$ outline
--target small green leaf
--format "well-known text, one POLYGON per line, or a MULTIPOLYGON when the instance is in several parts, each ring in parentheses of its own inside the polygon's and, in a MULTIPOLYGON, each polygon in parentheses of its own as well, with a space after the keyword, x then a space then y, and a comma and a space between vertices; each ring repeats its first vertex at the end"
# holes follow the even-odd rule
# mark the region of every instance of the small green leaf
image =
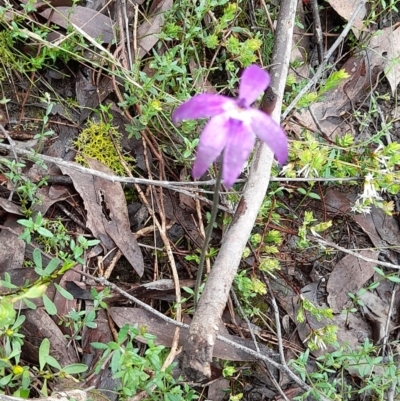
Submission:
POLYGON ((70 374, 78 374, 87 371, 88 367, 88 366, 84 364, 76 363, 77 364, 72 364, 64 367, 62 370, 62 371, 67 373, 70 374))
POLYGON ((28 308, 33 310, 37 309, 37 306, 32 302, 28 299, 26 298, 22 298, 22 300, 26 305, 28 308))
POLYGON ((315 199, 319 200, 321 199, 319 195, 315 193, 311 192, 308 194, 309 197, 315 199))
MULTIPOLYGON (((30 390, 31 389, 24 389, 20 388, 12 394, 14 398, 15 397, 16 397, 20 398, 25 399, 29 398, 30 390)), ((27 387, 29 384, 29 383, 25 386, 27 387)))
POLYGON ((297 191, 303 195, 306 195, 307 193, 305 189, 303 188, 297 188, 297 191))
POLYGON ((57 313, 57 309, 55 305, 49 298, 45 293, 42 298, 46 312, 50 315, 56 315, 57 313))
POLYGON ((374 269, 379 275, 384 276, 385 276, 385 274, 382 269, 376 266, 375 265, 374 269))
POLYGON ((8 297, 2 297, 0 303, 0 326, 1 328, 14 324, 16 316, 16 312, 10 298, 8 297))
POLYGON ((375 282, 370 285, 368 287, 370 290, 375 289, 380 285, 380 282, 375 282))
POLYGON ((53 258, 49 263, 44 270, 44 272, 46 276, 50 276, 57 268, 60 262, 61 261, 57 258, 53 258))
POLYGON ((50 355, 48 355, 45 359, 47 364, 59 370, 61 370, 61 367, 59 363, 55 358, 50 355))
POLYGON ((16 320, 12 328, 14 329, 14 330, 20 326, 25 322, 26 318, 26 316, 24 315, 19 315, 16 320))
POLYGON ((97 342, 93 342, 92 341, 91 346, 96 349, 100 349, 104 350, 108 349, 108 345, 103 343, 97 342))
POLYGON ((35 248, 33 252, 33 261, 35 265, 38 269, 42 269, 42 256, 40 250, 37 248, 35 248))
POLYGON ((0 385, 1 387, 5 387, 11 380, 13 376, 12 372, 11 374, 8 375, 0 379, 0 385))
POLYGON ((40 370, 44 370, 44 368, 46 364, 46 359, 49 355, 50 347, 50 343, 48 338, 44 338, 39 348, 39 364, 40 370))
POLYGON ((17 221, 17 223, 25 227, 33 229, 31 228, 33 228, 33 224, 32 220, 21 219, 17 221))
POLYGON ((72 294, 70 293, 65 289, 58 284, 56 283, 54 283, 54 285, 59 293, 65 298, 68 300, 72 300, 74 299, 72 294))
POLYGON ((194 293, 193 289, 189 287, 183 286, 182 289, 186 292, 193 295, 194 293))
POLYGON ((43 227, 38 227, 37 230, 37 232, 41 235, 45 237, 51 238, 53 237, 53 233, 47 229, 43 227))
POLYGON ((357 295, 360 296, 364 295, 367 291, 367 289, 363 288, 362 288, 358 291, 357 295))
POLYGON ((392 282, 396 283, 400 283, 400 278, 396 276, 389 276, 386 278, 392 282))

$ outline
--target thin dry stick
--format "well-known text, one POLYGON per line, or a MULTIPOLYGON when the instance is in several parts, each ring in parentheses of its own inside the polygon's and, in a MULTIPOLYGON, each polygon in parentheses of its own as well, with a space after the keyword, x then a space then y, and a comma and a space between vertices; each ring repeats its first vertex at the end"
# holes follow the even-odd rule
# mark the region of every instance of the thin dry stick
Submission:
POLYGON ((137 34, 138 14, 138 4, 133 4, 134 12, 133 34, 133 45, 134 61, 136 62, 139 52, 138 53, 137 38, 137 34))
POLYGON ((393 264, 388 262, 385 262, 366 257, 358 253, 342 247, 330 242, 321 239, 316 237, 310 237, 311 240, 320 244, 321 245, 330 247, 334 248, 343 252, 354 256, 360 259, 382 266, 395 269, 400 269, 400 265, 393 264))
MULTIPOLYGON (((397 293, 397 284, 393 282, 393 288, 391 296, 391 299, 385 325, 382 349, 382 355, 385 355, 386 351, 386 348, 389 337, 389 329, 391 321, 393 314, 395 300, 397 293)), ((399 277, 399 271, 397 276, 399 277)))
MULTIPOLYGON (((206 238, 203 221, 201 208, 200 201, 197 197, 195 200, 196 206, 196 210, 198 218, 199 228, 199 230, 203 238, 206 238)), ((205 261, 206 265, 206 272, 208 275, 211 269, 210 259, 208 258, 207 257, 205 261)))
POLYGON ((264 273, 263 274, 264 280, 267 284, 275 317, 276 330, 276 334, 278 342, 278 347, 282 365, 286 366, 286 361, 284 353, 282 338, 282 334, 280 320, 279 311, 278 306, 268 279, 264 273))
POLYGON ((294 100, 290 104, 282 115, 282 120, 284 120, 293 109, 301 98, 314 86, 325 70, 328 61, 335 51, 346 37, 353 25, 358 15, 364 6, 367 0, 361 0, 358 5, 358 6, 349 20, 344 29, 340 35, 325 55, 324 62, 320 65, 315 74, 305 87, 301 90, 294 100))
MULTIPOLYGON (((121 2, 123 14, 125 25, 126 45, 126 46, 128 53, 128 57, 129 65, 128 69, 131 69, 133 64, 133 60, 131 50, 130 38, 129 33, 129 21, 127 15, 127 7, 126 0, 122 0, 121 2)), ((121 25, 120 27, 121 31, 123 30, 121 25)))
POLYGON ((266 368, 270 376, 270 378, 275 387, 281 395, 284 400, 286 401, 290 401, 275 378, 271 369, 269 365, 265 364, 265 368, 266 368))
POLYGON ((276 32, 275 31, 274 25, 271 19, 271 17, 267 6, 264 0, 261 0, 261 4, 264 10, 265 14, 267 17, 268 23, 272 33, 276 32))
MULTIPOLYGON (((220 250, 207 281, 189 330, 189 334, 184 345, 183 352, 182 367, 189 380, 198 382, 211 376, 211 363, 215 341, 221 316, 226 305, 232 283, 259 210, 268 187, 273 157, 271 150, 265 145, 258 144, 247 184, 233 221, 223 240, 220 250)), ((277 98, 275 109, 272 116, 278 122, 280 113, 290 55, 296 7, 295 2, 288 0, 283 0, 281 5, 276 34, 276 39, 271 71, 271 87, 277 98)))
POLYGON ((311 0, 311 5, 313 17, 314 25, 314 37, 316 42, 318 54, 318 58, 319 64, 323 64, 323 54, 322 31, 320 18, 319 11, 318 1, 316 0, 311 0))
MULTIPOLYGON (((104 278, 109 279, 116 265, 120 259, 123 254, 122 253, 120 249, 118 249, 116 253, 107 267, 104 273, 103 274, 104 278)), ((104 258, 103 259, 104 261, 104 258)))
MULTIPOLYGON (((166 249, 169 260, 175 287, 176 305, 177 305, 176 312, 176 320, 181 321, 182 319, 182 312, 181 293, 179 277, 174 259, 174 257, 167 233, 163 196, 162 188, 161 187, 159 193, 160 197, 156 197, 161 218, 161 230, 160 234, 166 249)), ((173 339, 170 352, 163 364, 162 369, 163 371, 172 363, 176 355, 181 351, 178 349, 180 328, 176 328, 173 339)), ((148 160, 146 143, 143 139, 143 143, 145 147, 146 161, 146 165, 150 179, 152 179, 151 170, 148 160)), ((164 168, 164 163, 162 159, 160 159, 160 171, 163 177, 165 175, 164 168)))
POLYGON ((236 293, 232 287, 231 290, 231 294, 233 298, 234 302, 236 306, 239 310, 241 316, 245 321, 246 323, 251 336, 256 350, 258 351, 256 352, 260 352, 260 351, 257 339, 256 339, 252 325, 249 320, 241 305, 237 296, 236 293))
MULTIPOLYGON (((236 306, 239 310, 242 318, 246 321, 247 326, 250 333, 257 352, 260 352, 259 346, 257 341, 251 324, 248 318, 244 312, 239 301, 235 292, 232 288, 231 290, 231 294, 234 300, 236 306)), ((265 364, 265 366, 268 371, 270 375, 270 378, 278 392, 279 392, 285 401, 289 401, 284 392, 275 378, 269 367, 269 365, 265 364)), ((281 338, 279 336, 278 338, 279 344, 282 344, 281 338)), ((281 357, 281 358, 284 362, 284 358, 281 357)), ((286 366, 286 363, 282 364, 286 366)), ((270 289, 271 295, 272 293, 270 289)), ((279 319, 279 314, 278 317, 279 319)), ((279 333, 278 336, 280 335, 279 333)))

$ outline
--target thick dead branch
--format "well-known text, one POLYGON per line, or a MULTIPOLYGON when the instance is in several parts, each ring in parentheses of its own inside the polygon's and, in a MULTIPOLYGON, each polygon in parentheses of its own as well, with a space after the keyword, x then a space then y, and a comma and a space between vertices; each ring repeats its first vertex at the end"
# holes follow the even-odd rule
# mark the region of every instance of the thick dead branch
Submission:
MULTIPOLYGON (((247 185, 238 206, 231 226, 225 237, 219 253, 208 279, 203 293, 189 330, 189 335, 183 349, 183 369, 189 380, 199 382, 211 376, 210 365, 221 316, 226 304, 233 279, 237 271, 243 251, 248 240, 260 207, 268 187, 273 155, 269 148, 262 144, 258 144, 247 185)), ((283 0, 281 6, 275 38, 275 43, 271 73, 271 86, 276 98, 275 106, 272 116, 276 121, 280 122, 280 113, 291 48, 296 5, 292 0, 283 0)))

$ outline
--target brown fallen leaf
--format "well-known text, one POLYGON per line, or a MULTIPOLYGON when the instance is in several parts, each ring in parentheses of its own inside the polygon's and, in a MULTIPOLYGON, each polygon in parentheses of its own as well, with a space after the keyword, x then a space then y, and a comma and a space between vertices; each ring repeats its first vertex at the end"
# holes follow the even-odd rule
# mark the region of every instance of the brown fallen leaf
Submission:
MULTIPOLYGON (((87 212, 87 226, 92 232, 95 237, 99 239, 108 250, 113 249, 116 244, 137 273, 141 276, 144 270, 144 265, 143 258, 136 239, 130 230, 130 226, 128 212, 124 193, 121 184, 117 182, 113 182, 85 174, 68 167, 63 166, 59 166, 63 173, 70 176, 73 182, 75 188, 82 198, 87 212)), ((105 173, 109 175, 114 175, 113 171, 96 160, 87 158, 87 161, 91 168, 105 173)))
MULTIPOLYGON (((71 309, 78 310, 77 304, 77 300, 75 299, 70 300, 64 297, 59 291, 55 291, 52 299, 55 306, 57 310, 57 315, 53 316, 53 320, 58 324, 61 318, 66 315, 70 313, 71 309)), ((77 270, 82 269, 82 265, 77 265, 73 270, 69 270, 63 274, 58 284, 61 287, 67 290, 66 283, 70 281, 76 280, 76 281, 80 280, 81 276, 77 270)), ((72 336, 74 335, 72 327, 64 324, 59 325, 61 331, 65 334, 72 336)))
MULTIPOLYGON (((93 85, 90 79, 87 78, 81 69, 77 72, 77 77, 75 83, 76 98, 81 109, 81 114, 79 118, 79 124, 82 124, 88 117, 92 113, 93 109, 96 109, 100 103, 102 103, 113 90, 112 81, 109 77, 105 76, 102 77, 98 85, 93 85)), ((91 71, 92 70, 86 69, 90 77, 91 71)))
POLYGON ((152 49, 159 40, 158 36, 161 32, 164 21, 164 12, 170 9, 173 3, 172 0, 161 0, 155 9, 152 16, 146 19, 146 21, 142 23, 138 29, 137 33, 138 41, 138 46, 139 50, 137 55, 135 55, 139 60, 152 49))
MULTIPOLYGON (((65 6, 69 7, 73 5, 73 4, 72 0, 48 0, 44 1, 39 1, 34 4, 34 6, 37 12, 41 12, 46 9, 52 7, 58 7, 65 6)), ((28 0, 21 0, 21 3, 26 4, 28 4, 28 0)))
MULTIPOLYGON (((332 319, 322 318, 319 322, 312 314, 307 314, 307 322, 298 325, 298 333, 302 342, 306 342, 312 329, 317 330, 327 325, 335 325, 338 329, 336 334, 338 343, 342 345, 347 345, 352 349, 363 343, 365 339, 372 339, 372 330, 370 326, 365 320, 358 317, 354 313, 347 314, 339 313, 333 315, 332 319)), ((318 302, 319 294, 318 296, 319 282, 314 282, 304 287, 301 291, 303 296, 319 307, 327 307, 327 304, 318 302)), ((291 297, 291 303, 287 302, 287 307, 286 309, 294 322, 297 323, 296 318, 299 305, 299 296, 291 297)), ((332 352, 336 349, 331 345, 327 345, 327 351, 321 348, 312 352, 314 356, 319 356, 328 352, 332 352)))
MULTIPOLYGON (((345 305, 349 300, 348 293, 356 293, 374 274, 375 263, 367 262, 352 255, 347 255, 336 264, 328 279, 327 286, 328 295, 327 300, 330 307, 335 313, 340 313, 345 305)), ((367 258, 377 259, 380 251, 363 250, 359 253, 367 258)))
POLYGON ((400 251, 398 247, 398 239, 400 235, 400 228, 398 223, 393 216, 388 216, 380 209, 373 206, 372 205, 370 214, 363 215, 365 214, 354 215, 353 219, 362 229, 368 236, 376 248, 385 249, 386 257, 393 263, 397 264, 397 258, 400 251))
MULTIPOLYGON (((143 257, 136 239, 130 229, 129 216, 124 192, 120 183, 107 181, 99 177, 93 177, 94 186, 97 194, 101 200, 101 205, 103 209, 101 216, 103 224, 107 233, 116 244, 138 274, 142 276, 144 269, 143 257)), ((113 175, 113 171, 98 161, 94 159, 87 158, 87 162, 91 168, 102 172, 109 175, 113 175)))
POLYGON ((400 53, 400 27, 395 30, 391 27, 389 27, 376 32, 373 36, 369 44, 368 51, 368 60, 372 67, 378 67, 381 71, 383 70, 394 94, 400 81, 400 63, 397 61, 400 53))
MULTIPOLYGON (((334 10, 343 18, 348 21, 354 13, 359 5, 359 0, 327 0, 334 10)), ((353 32, 357 38, 358 38, 362 30, 364 30, 363 18, 367 15, 367 9, 365 5, 364 5, 358 14, 356 18, 352 27, 353 32)))
POLYGON ((63 186, 53 185, 55 186, 48 186, 37 189, 37 194, 39 200, 40 198, 40 203, 35 203, 32 208, 35 212, 40 212, 44 216, 52 205, 60 201, 63 201, 71 196, 68 190, 63 186))
MULTIPOLYGON (((335 135, 340 137, 342 134, 351 130, 351 126, 343 121, 341 117, 344 113, 354 107, 364 97, 369 95, 371 83, 375 83, 379 73, 384 72, 390 84, 393 94, 400 80, 400 63, 396 62, 400 51, 400 28, 394 29, 390 27, 376 32, 371 38, 366 51, 347 60, 342 68, 349 74, 349 78, 342 80, 337 88, 327 93, 322 100, 315 103, 311 106, 315 119, 319 122, 319 125, 328 137, 335 135)), ((294 113, 294 117, 305 127, 318 132, 317 126, 312 116, 308 110, 294 113)), ((331 5, 340 3, 345 7, 354 7, 354 1, 331 0, 331 5)))
POLYGON ((76 6, 72 7, 57 7, 53 10, 48 8, 39 14, 46 19, 50 18, 51 22, 60 26, 66 29, 68 25, 74 24, 83 30, 87 34, 94 39, 104 43, 110 43, 114 40, 114 35, 112 27, 112 22, 110 18, 92 9, 80 6, 76 6))
MULTIPOLYGON (((382 340, 385 335, 385 327, 388 317, 389 305, 385 302, 378 296, 371 292, 367 292, 360 296, 360 299, 365 303, 362 309, 370 324, 372 328, 373 341, 377 343, 382 340)), ((389 330, 390 332, 394 325, 389 324, 389 330)))
POLYGON ((330 213, 337 214, 349 213, 351 211, 351 207, 357 197, 356 193, 343 192, 337 189, 328 189, 325 195, 326 210, 330 213))
POLYGON ((13 202, 1 197, 0 198, 0 207, 9 213, 17 215, 22 215, 24 214, 20 211, 20 207, 13 202))
POLYGON ((335 137, 340 137, 347 132, 351 131, 351 127, 347 122, 342 119, 342 115, 347 111, 354 107, 354 105, 366 95, 371 81, 375 82, 378 71, 371 68, 369 64, 365 59, 365 55, 351 57, 346 62, 342 68, 349 76, 348 78, 341 80, 340 84, 334 89, 328 92, 318 101, 310 105, 311 112, 307 109, 294 113, 294 117, 301 125, 313 131, 318 131, 322 130, 324 135, 328 136, 331 140, 335 137))

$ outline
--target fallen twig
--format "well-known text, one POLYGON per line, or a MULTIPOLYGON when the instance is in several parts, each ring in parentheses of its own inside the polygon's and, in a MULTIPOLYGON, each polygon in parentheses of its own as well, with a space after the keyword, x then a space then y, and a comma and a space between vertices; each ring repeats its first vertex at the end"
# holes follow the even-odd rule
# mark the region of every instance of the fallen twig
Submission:
POLYGON ((311 239, 315 242, 319 243, 321 245, 334 248, 343 252, 354 256, 360 259, 382 266, 395 269, 400 269, 400 265, 393 264, 388 262, 385 262, 374 259, 367 257, 364 256, 359 253, 350 250, 342 247, 335 244, 316 237, 311 237, 311 239))
MULTIPOLYGON (((33 158, 37 158, 48 163, 52 163, 74 169, 85 174, 88 174, 99 177, 112 182, 119 182, 128 184, 151 185, 168 188, 172 190, 184 193, 183 191, 196 191, 213 193, 209 191, 202 190, 196 187, 203 186, 213 186, 217 180, 213 179, 204 181, 174 181, 156 180, 141 178, 111 175, 95 170, 87 168, 79 164, 61 159, 41 154, 15 146, 15 147, 2 143, 0 143, 0 149, 11 151, 15 150, 15 153, 33 158), (191 186, 196 188, 188 188, 191 186)), ((364 177, 332 177, 328 178, 320 177, 311 177, 307 178, 301 177, 296 178, 276 177, 271 177, 269 181, 280 182, 339 182, 364 180, 364 177)), ((246 179, 240 179, 236 182, 246 182, 246 179)))

